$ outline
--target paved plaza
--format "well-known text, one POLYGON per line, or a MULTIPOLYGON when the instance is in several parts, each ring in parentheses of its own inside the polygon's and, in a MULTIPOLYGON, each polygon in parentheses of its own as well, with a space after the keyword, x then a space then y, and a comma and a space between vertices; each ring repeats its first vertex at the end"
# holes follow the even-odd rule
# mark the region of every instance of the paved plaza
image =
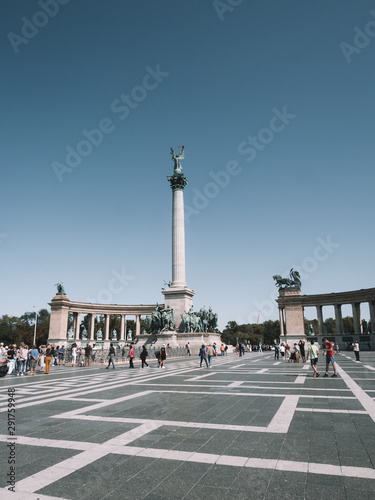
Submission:
MULTIPOLYGON (((339 378, 313 378, 310 364, 295 364, 275 359, 272 352, 246 354, 243 358, 233 355, 214 358, 212 368, 199 368, 199 357, 167 359, 166 369, 158 369, 156 359, 143 371, 137 361, 135 370, 129 370, 127 365, 118 365, 116 370, 95 366, 86 368, 54 367, 49 375, 38 374, 34 377, 8 376, 0 379, 1 395, 1 499, 52 499, 91 500, 144 499, 150 500, 239 499, 375 499, 375 352, 361 352, 361 363, 354 362, 354 353, 343 353, 337 357, 339 378), (8 425, 8 394, 15 394, 15 435, 11 437, 8 425), (15 492, 8 491, 7 481, 11 476, 12 459, 15 464, 15 492)), ((320 355, 319 371, 324 374, 324 357, 320 355)))

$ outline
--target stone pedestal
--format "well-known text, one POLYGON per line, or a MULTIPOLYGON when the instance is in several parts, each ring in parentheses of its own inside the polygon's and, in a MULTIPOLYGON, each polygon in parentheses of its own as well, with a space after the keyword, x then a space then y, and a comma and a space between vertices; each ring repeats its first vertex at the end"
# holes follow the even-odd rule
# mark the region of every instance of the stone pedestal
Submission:
POLYGON ((285 317, 285 330, 281 329, 284 334, 280 338, 281 341, 287 341, 289 344, 297 341, 306 339, 304 321, 303 308, 301 298, 301 290, 297 287, 288 287, 279 289, 279 297, 277 300, 281 312, 280 314, 280 318, 285 317))
POLYGON ((165 306, 168 306, 173 309, 174 312, 175 326, 177 332, 181 323, 181 314, 189 311, 192 306, 192 299, 195 293, 194 291, 189 289, 187 286, 183 288, 175 287, 171 286, 171 287, 163 291, 162 292, 165 298, 165 306))
POLYGON ((68 317, 70 302, 66 295, 67 294, 56 294, 50 303, 51 309, 49 332, 48 341, 51 344, 62 345, 67 343, 67 335, 68 317))

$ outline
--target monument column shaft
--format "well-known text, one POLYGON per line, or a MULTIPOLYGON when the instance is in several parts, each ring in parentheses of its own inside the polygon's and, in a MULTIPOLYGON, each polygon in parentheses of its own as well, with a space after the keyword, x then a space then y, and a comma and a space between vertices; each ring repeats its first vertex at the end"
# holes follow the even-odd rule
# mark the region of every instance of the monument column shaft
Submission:
POLYGON ((185 268, 185 238, 184 215, 184 208, 183 189, 175 188, 177 189, 173 189, 172 214, 172 286, 186 287, 185 268))

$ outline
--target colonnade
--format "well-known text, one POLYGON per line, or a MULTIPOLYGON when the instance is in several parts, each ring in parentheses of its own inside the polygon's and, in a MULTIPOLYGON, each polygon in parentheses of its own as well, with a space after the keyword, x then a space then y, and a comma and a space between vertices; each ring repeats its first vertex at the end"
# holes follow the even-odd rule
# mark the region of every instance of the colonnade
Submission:
POLYGON ((127 316, 135 316, 136 320, 136 335, 140 335, 140 324, 141 316, 149 315, 156 309, 156 304, 146 305, 112 305, 94 304, 70 301, 64 293, 58 293, 52 300, 50 304, 51 308, 50 325, 48 342, 57 344, 66 343, 68 339, 68 321, 69 313, 73 313, 73 338, 68 340, 76 341, 80 340, 80 329, 81 323, 80 318, 81 314, 90 315, 89 329, 87 341, 91 342, 95 341, 95 315, 100 315, 105 317, 105 325, 103 339, 96 339, 98 341, 103 341, 108 344, 112 340, 110 337, 109 325, 111 316, 120 316, 120 337, 119 341, 125 341, 125 325, 127 316))
MULTIPOLYGON (((73 340, 80 340, 80 315, 83 313, 77 312, 73 312, 73 340)), ((92 341, 96 340, 100 341, 100 339, 95 339, 94 334, 95 323, 95 319, 96 313, 90 313, 90 329, 89 336, 87 340, 92 341)), ((109 328, 110 316, 113 315, 108 313, 101 315, 105 317, 105 323, 104 336, 102 340, 107 341, 112 340, 109 336, 109 328)), ((125 321, 126 315, 121 313, 120 331, 120 339, 116 339, 119 341, 125 341, 125 321)), ((135 334, 140 336, 140 324, 141 314, 136 314, 136 327, 135 334)))
POLYGON ((300 295, 300 289, 294 287, 280 289, 277 301, 279 306, 280 330, 281 336, 290 335, 304 335, 304 309, 307 307, 316 307, 318 326, 318 335, 322 336, 325 334, 324 329, 323 306, 334 306, 337 335, 345 335, 342 313, 342 305, 351 305, 354 329, 354 335, 359 335, 363 333, 361 315, 361 304, 367 303, 369 308, 370 321, 372 326, 372 331, 374 334, 375 324, 375 288, 365 289, 347 292, 313 295, 300 295))

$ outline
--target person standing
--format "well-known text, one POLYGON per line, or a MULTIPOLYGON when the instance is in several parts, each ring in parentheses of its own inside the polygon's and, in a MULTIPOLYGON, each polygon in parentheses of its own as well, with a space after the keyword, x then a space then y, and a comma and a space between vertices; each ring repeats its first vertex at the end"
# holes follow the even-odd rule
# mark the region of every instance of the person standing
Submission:
POLYGON ((28 346, 26 345, 22 345, 19 349, 19 353, 18 351, 19 357, 18 371, 17 375, 22 376, 25 374, 27 358, 28 356, 28 346))
POLYGON ((58 365, 62 364, 61 363, 61 361, 64 367, 65 365, 65 349, 63 345, 59 347, 58 354, 58 365))
POLYGON ((46 347, 45 345, 41 345, 40 347, 39 345, 39 355, 40 371, 43 372, 44 372, 45 368, 45 357, 46 347))
POLYGON ((9 347, 7 351, 8 369, 8 375, 12 373, 14 371, 15 367, 16 355, 16 351, 15 346, 11 345, 9 345, 9 347))
POLYGON ((200 349, 199 356, 200 354, 200 367, 202 367, 202 364, 203 360, 205 361, 206 365, 207 368, 208 366, 208 364, 206 354, 206 349, 204 344, 203 344, 200 349))
MULTIPOLYGON (((30 376, 35 376, 36 372, 36 368, 39 357, 39 350, 38 350, 36 345, 33 345, 32 349, 31 349, 29 354, 30 356, 30 376)), ((49 371, 49 366, 48 364, 48 368, 46 365, 46 373, 50 372, 49 371), (47 372, 47 367, 48 369, 48 371, 47 372)))
POLYGON ((305 346, 305 342, 302 340, 299 341, 299 346, 300 352, 302 359, 303 363, 307 362, 306 361, 305 346))
POLYGON ((149 367, 148 363, 146 361, 147 355, 148 357, 148 352, 145 345, 143 345, 142 348, 141 355, 140 353, 140 358, 142 362, 142 367, 143 369, 145 364, 148 368, 149 367))
POLYGON ((166 358, 167 357, 165 344, 164 343, 161 349, 160 348, 159 360, 160 364, 160 368, 165 368, 165 364, 166 358))
POLYGON ((188 356, 192 356, 191 355, 190 343, 189 342, 186 344, 187 354, 188 356))
MULTIPOLYGON (((47 374, 49 374, 51 363, 53 358, 52 357, 52 347, 49 345, 51 344, 47 344, 45 357, 46 373, 47 374)), ((30 354, 31 356, 31 353, 30 354)))
POLYGON ((360 361, 359 349, 359 345, 358 341, 355 341, 353 344, 353 348, 355 356, 355 361, 360 361))
POLYGON ((112 363, 113 367, 114 370, 115 368, 114 360, 115 356, 115 350, 113 346, 113 343, 110 343, 110 345, 108 357, 108 367, 107 365, 106 369, 109 369, 110 364, 112 363))
POLYGON ((134 369, 134 362, 133 364, 135 354, 134 351, 133 347, 134 346, 130 345, 129 353, 127 357, 128 357, 129 361, 129 368, 134 369))
POLYGON ((208 345, 206 353, 207 353, 209 369, 210 368, 212 367, 212 361, 214 354, 214 348, 210 345, 208 345))
POLYGON ((308 349, 308 353, 310 357, 310 359, 311 365, 314 371, 313 377, 318 377, 321 375, 320 374, 317 370, 317 366, 319 351, 313 340, 310 340, 310 345, 308 349))
POLYGON ((84 366, 90 366, 91 356, 92 348, 90 344, 89 344, 84 348, 85 354, 84 366))
POLYGON ((280 347, 279 351, 280 349, 280 352, 282 360, 286 359, 285 358, 285 347, 283 343, 281 343, 280 347))
POLYGON ((72 346, 72 367, 76 367, 77 353, 77 345, 74 343, 72 346))
POLYGON ((279 358, 280 348, 279 344, 275 344, 274 349, 275 347, 275 353, 274 358, 278 360, 279 358))
POLYGON ((326 354, 326 371, 323 377, 328 377, 329 366, 331 362, 333 367, 334 373, 331 377, 337 377, 337 371, 336 364, 334 359, 334 355, 333 344, 325 338, 323 338, 323 350, 326 354))

